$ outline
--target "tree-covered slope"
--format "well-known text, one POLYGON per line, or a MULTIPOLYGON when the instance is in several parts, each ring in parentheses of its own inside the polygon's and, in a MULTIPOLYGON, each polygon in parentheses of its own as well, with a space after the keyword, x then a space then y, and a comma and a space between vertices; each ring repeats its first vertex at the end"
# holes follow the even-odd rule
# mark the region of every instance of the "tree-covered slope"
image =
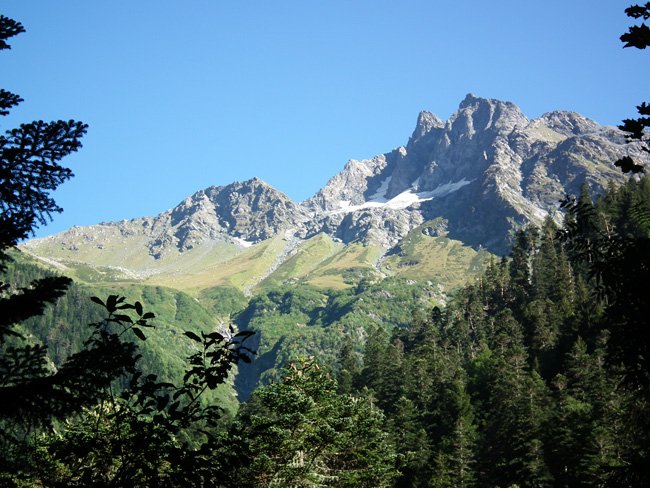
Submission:
MULTIPOLYGON (((84 342, 90 334, 89 324, 102 320, 104 311, 89 299, 93 295, 104 299, 111 294, 129 297, 130 301, 140 301, 146 310, 155 314, 155 319, 151 321, 155 328, 146 331, 147 340, 142 343, 142 366, 144 370, 157 375, 164 381, 178 381, 188 367, 187 359, 195 350, 194 345, 183 334, 189 330, 198 334, 224 329, 220 316, 194 298, 180 291, 169 288, 138 284, 100 285, 78 284, 73 283, 66 294, 60 298, 41 315, 25 321, 20 327, 35 342, 47 345, 49 358, 55 368, 72 354, 82 349, 84 342)), ((13 253, 14 261, 10 263, 2 278, 17 287, 25 286, 33 280, 49 274, 27 257, 18 253, 13 253)), ((205 401, 215 401, 232 413, 237 409, 236 396, 231 386, 226 385, 222 388, 205 401)))
POLYGON ((478 281, 460 290, 444 309, 438 309, 389 334, 381 330, 369 336, 362 361, 349 353, 341 358, 339 376, 352 392, 373 397, 387 417, 387 424, 404 462, 397 486, 640 486, 648 485, 650 388, 647 282, 650 277, 650 178, 632 180, 618 189, 614 187, 594 204, 585 187, 576 201, 567 203, 569 214, 562 230, 548 219, 541 229, 532 227, 519 232, 509 260, 493 261, 478 281))
POLYGON ((316 288, 307 286, 287 286, 268 290, 252 298, 247 307, 234 317, 240 328, 256 332, 254 339, 259 356, 251 365, 241 365, 236 387, 244 400, 260 382, 264 384, 277 379, 281 368, 290 361, 302 356, 313 356, 323 364, 332 367, 336 364, 345 343, 351 343, 357 352, 361 351, 369 334, 376 329, 389 330, 408 326, 417 312, 440 303, 445 297, 436 286, 398 278, 374 281, 364 280, 357 286, 342 290, 316 288))

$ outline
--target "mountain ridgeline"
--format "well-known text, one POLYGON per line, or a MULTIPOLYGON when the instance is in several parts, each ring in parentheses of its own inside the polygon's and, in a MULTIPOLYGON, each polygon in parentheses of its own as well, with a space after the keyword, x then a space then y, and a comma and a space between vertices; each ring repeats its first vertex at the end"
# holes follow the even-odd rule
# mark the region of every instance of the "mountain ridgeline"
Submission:
MULTIPOLYGON (((193 286, 228 284, 250 291, 307 246, 322 248, 315 266, 295 278, 318 283, 318 266, 352 244, 373 249, 363 265, 366 274, 381 276, 399 274, 399 268, 383 266, 385 257, 402 253, 405 239, 412 240, 414 230, 431 238, 443 236, 477 249, 505 255, 510 247, 516 230, 530 223, 540 225, 547 215, 561 223, 560 200, 567 194, 576 194, 585 182, 593 195, 601 193, 610 181, 623 182, 623 176, 612 163, 627 154, 639 157, 643 153, 634 144, 627 144, 619 129, 602 126, 574 112, 550 112, 530 121, 513 103, 466 95, 457 112, 444 122, 430 112, 420 112, 415 130, 406 145, 367 160, 352 160, 310 199, 298 204, 257 178, 224 186, 212 186, 193 194, 172 209, 155 216, 75 228, 48 238, 31 240, 22 247, 31 254, 49 259, 50 264, 66 267, 92 266, 96 277, 82 276, 93 281, 133 279, 186 288, 179 275, 195 274, 193 286), (249 276, 243 277, 242 264, 252 245, 260 251, 259 272, 248 271, 249 276), (205 282, 204 270, 209 269, 213 278, 205 282)), ((417 259, 408 262, 418 267, 417 259)))

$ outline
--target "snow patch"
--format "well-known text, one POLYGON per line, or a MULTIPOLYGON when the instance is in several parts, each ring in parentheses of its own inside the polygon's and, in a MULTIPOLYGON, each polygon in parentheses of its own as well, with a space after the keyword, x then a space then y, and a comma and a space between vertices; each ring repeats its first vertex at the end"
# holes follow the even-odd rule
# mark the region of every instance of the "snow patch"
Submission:
POLYGON ((255 243, 236 237, 232 237, 233 241, 237 244, 245 248, 251 247, 255 243))
POLYGON ((418 195, 422 195, 422 198, 426 198, 428 200, 438 197, 444 196, 449 194, 455 192, 461 188, 472 183, 464 178, 459 181, 455 182, 451 182, 444 184, 440 185, 431 191, 427 192, 418 193, 418 195))
POLYGON ((389 200, 386 200, 385 195, 390 180, 389 176, 382 184, 379 189, 371 199, 360 205, 351 205, 351 201, 337 201, 338 209, 330 213, 348 213, 364 209, 377 208, 404 209, 418 203, 427 201, 450 194, 471 183, 464 178, 456 182, 451 182, 440 185, 431 191, 419 192, 416 191, 417 186, 409 189, 403 192, 389 200))

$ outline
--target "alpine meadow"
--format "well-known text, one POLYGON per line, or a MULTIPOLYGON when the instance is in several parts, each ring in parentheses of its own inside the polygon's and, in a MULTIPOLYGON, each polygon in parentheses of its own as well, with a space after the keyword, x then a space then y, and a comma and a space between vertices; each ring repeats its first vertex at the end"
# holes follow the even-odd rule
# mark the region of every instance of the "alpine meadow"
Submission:
MULTIPOLYGON (((650 487, 650 249, 650 106, 640 101, 636 115, 613 128, 573 111, 555 110, 531 117, 513 102, 468 93, 445 120, 428 111, 413 114, 414 130, 402 146, 366 159, 352 159, 311 196, 298 202, 257 176, 219 185, 206 179, 202 188, 152 215, 80 225, 47 235, 39 231, 61 213, 57 188, 75 176, 64 164, 101 140, 101 131, 77 120, 32 121, 4 129, 0 143, 0 485, 10 487, 375 487, 650 487)), ((122 172, 107 166, 103 191, 93 195, 107 208, 129 191, 141 199, 166 197, 179 174, 155 170, 172 182, 160 189, 136 169, 122 172)), ((650 3, 618 9, 628 25, 618 44, 641 65, 650 42, 650 3)), ((265 106, 246 114, 246 132, 236 151, 272 162, 271 146, 256 145, 256 133, 275 130, 261 123, 265 106)), ((0 15, 0 54, 20 57, 18 40, 28 35, 21 19, 0 15)), ((12 123, 25 100, 11 91, 0 88, 0 116, 12 123)), ((263 40, 268 56, 277 44, 299 42, 286 32, 263 40)), ((113 122, 137 131, 138 115, 125 109, 113 122)), ((179 137, 159 136, 162 146, 201 144, 179 137)), ((621 73, 619 91, 631 90, 640 81, 621 73)), ((54 100, 61 77, 44 69, 54 100)), ((123 77, 139 69, 125 51, 123 77)), ((295 27, 297 32, 318 31, 316 18, 295 27)), ((400 78, 399 69, 387 66, 382 76, 400 78)), ((313 132, 323 120, 301 120, 313 132)), ((178 96, 191 105, 190 94, 177 92, 161 105, 178 96)), ((316 170, 303 152, 304 173, 316 170)), ((197 3, 191 9, 233 8, 197 3)), ((246 28, 269 32, 265 21, 246 28)), ((354 85, 355 96, 364 97, 362 86, 354 85)), ((280 14, 267 21, 283 26, 280 14)), ((321 52, 324 69, 333 61, 321 52)))

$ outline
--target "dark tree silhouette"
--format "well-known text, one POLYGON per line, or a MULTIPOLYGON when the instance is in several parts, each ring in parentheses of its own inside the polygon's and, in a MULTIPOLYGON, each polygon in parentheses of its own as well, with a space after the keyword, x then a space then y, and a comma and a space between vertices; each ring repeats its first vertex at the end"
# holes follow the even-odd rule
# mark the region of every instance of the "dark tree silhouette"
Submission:
MULTIPOLYGON (((640 117, 623 120, 623 124, 618 127, 627 133, 626 137, 630 141, 640 141, 642 150, 646 152, 650 152, 646 131, 650 126, 650 107, 647 102, 643 102, 636 107, 640 117)), ((624 48, 633 47, 640 49, 644 49, 650 45, 650 28, 642 22, 641 25, 634 25, 629 27, 628 32, 621 36, 620 40, 625 43, 624 48)), ((614 163, 625 173, 644 173, 644 167, 636 162, 629 156, 625 156, 614 163)), ((634 5, 627 8, 625 12, 630 18, 648 20, 650 17, 650 1, 644 5, 634 5)))
MULTIPOLYGON (((28 236, 36 226, 44 224, 51 219, 52 214, 62 211, 48 193, 73 176, 72 171, 58 164, 60 160, 81 147, 81 138, 87 130, 87 125, 73 120, 65 121, 60 120, 51 122, 36 121, 24 124, 17 128, 6 131, 0 138, 0 267, 7 261, 6 250, 28 236)), ((0 50, 10 49, 7 39, 25 31, 23 25, 0 14, 0 50)), ((0 88, 0 115, 5 116, 9 114, 9 110, 23 101, 19 96, 0 88)))
MULTIPOLYGON (((84 123, 73 121, 56 121, 48 123, 35 121, 7 131, 0 136, 0 272, 5 271, 7 262, 11 259, 7 253, 21 239, 28 237, 35 227, 48 221, 53 213, 62 211, 48 194, 73 175, 70 170, 59 165, 60 160, 81 147, 80 140, 87 128, 84 123)), ((12 291, 9 284, 0 282, 0 345, 4 342, 6 337, 20 335, 11 328, 16 324, 32 316, 41 314, 44 306, 62 295, 70 282, 66 277, 51 277, 34 282, 27 288, 12 291)), ((11 49, 8 39, 24 31, 22 24, 4 16, 0 16, 0 50, 11 49)), ((0 90, 0 115, 5 116, 23 100, 17 95, 5 90, 0 90)))
MULTIPOLYGON (((62 211, 48 194, 72 176, 72 171, 59 165, 60 160, 81 147, 80 140, 87 128, 84 123, 73 121, 57 121, 51 122, 35 121, 7 131, 0 138, 0 272, 5 271, 7 262, 11 260, 8 252, 19 240, 27 237, 38 225, 46 223, 54 213, 62 211)), ((75 393, 55 384, 63 380, 48 370, 44 347, 18 342, 22 337, 15 327, 18 323, 42 313, 46 304, 53 302, 65 292, 71 280, 64 277, 47 277, 32 282, 29 286, 19 289, 0 281, 0 414, 4 420, 11 418, 40 423, 54 411, 81 402, 75 393), (57 397, 58 405, 45 399, 57 397)), ((21 23, 0 15, 0 50, 11 49, 7 39, 25 31, 21 23)), ((10 109, 23 101, 19 96, 5 90, 0 90, 0 115, 7 115, 10 109)), ((0 436, 9 435, 4 422, 0 426, 0 436)))

